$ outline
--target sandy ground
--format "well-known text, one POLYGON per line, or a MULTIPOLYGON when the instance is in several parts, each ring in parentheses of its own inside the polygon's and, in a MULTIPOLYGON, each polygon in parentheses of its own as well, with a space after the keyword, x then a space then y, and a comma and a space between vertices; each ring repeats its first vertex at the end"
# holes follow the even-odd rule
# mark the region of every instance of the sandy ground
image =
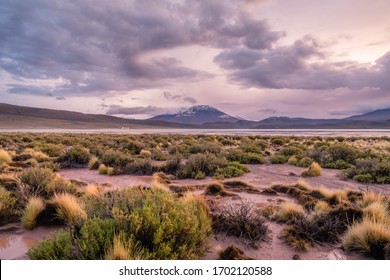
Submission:
MULTIPOLYGON (((365 259, 361 256, 356 254, 345 254, 342 250, 340 244, 313 247, 305 253, 296 252, 286 244, 279 237, 284 225, 268 221, 267 225, 269 229, 267 241, 258 243, 256 248, 250 247, 241 239, 220 235, 216 235, 213 239, 210 250, 203 259, 217 259, 219 251, 234 243, 243 250, 247 256, 255 259, 290 260, 295 255, 299 255, 299 259, 323 260, 365 259)), ((13 224, 0 228, 0 258, 13 259, 27 258, 25 254, 30 247, 49 233, 53 228, 40 228, 30 231, 24 229, 19 225, 13 224)), ((244 180, 260 190, 268 187, 275 183, 293 184, 303 178, 298 175, 307 169, 288 165, 248 165, 251 172, 241 177, 227 180, 244 180)), ((114 176, 100 175, 96 170, 80 169, 60 170, 61 177, 88 183, 110 184, 114 188, 125 188, 131 186, 149 186, 152 181, 152 176, 138 176, 122 175, 114 176)), ((313 187, 322 187, 334 189, 356 189, 377 191, 386 194, 390 194, 390 185, 361 184, 351 180, 343 181, 337 176, 338 170, 324 169, 321 176, 303 179, 313 187)), ((226 197, 218 198, 207 196, 207 199, 215 200, 219 204, 227 205, 248 202, 258 205, 271 204, 277 204, 283 201, 289 201, 293 199, 281 194, 274 196, 241 192, 235 197, 226 197)), ((187 179, 183 180, 175 180, 171 183, 181 185, 202 185, 214 181, 211 177, 200 180, 187 179)), ((195 193, 203 194, 203 190, 199 190, 195 193)))

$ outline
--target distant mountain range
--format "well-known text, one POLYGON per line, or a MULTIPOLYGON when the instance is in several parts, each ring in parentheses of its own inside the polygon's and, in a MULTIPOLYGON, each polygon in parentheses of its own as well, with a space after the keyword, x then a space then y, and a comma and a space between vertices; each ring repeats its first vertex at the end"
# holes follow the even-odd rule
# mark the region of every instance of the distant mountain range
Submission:
POLYGON ((228 129, 240 128, 247 129, 371 129, 390 128, 390 109, 379 110, 360 115, 352 116, 341 119, 320 119, 277 117, 272 117, 258 121, 250 121, 231 116, 211 106, 205 105, 199 105, 180 111, 175 114, 169 114, 159 115, 149 119, 139 120, 122 118, 101 114, 86 114, 70 111, 46 109, 12 105, 8 104, 0 103, 0 129, 43 128, 93 129, 102 128, 193 128, 228 129))

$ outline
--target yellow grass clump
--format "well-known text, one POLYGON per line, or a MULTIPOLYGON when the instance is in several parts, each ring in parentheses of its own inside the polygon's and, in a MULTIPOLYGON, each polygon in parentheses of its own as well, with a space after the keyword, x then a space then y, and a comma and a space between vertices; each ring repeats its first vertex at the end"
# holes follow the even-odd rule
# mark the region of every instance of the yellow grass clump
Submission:
POLYGON ((102 195, 103 191, 102 187, 98 185, 94 184, 88 184, 84 189, 84 193, 86 196, 95 197, 100 197, 102 195))
POLYGON ((318 213, 325 213, 331 210, 331 208, 329 204, 327 202, 323 201, 318 201, 315 206, 314 209, 315 212, 318 213))
POLYGON ((365 219, 360 223, 354 224, 349 228, 342 241, 343 243, 343 248, 347 251, 355 251, 377 259, 383 259, 386 255, 385 251, 385 247, 390 245, 390 227, 380 223, 375 222, 370 219, 365 219))
POLYGON ((305 214, 305 212, 304 208, 300 205, 296 203, 290 202, 282 202, 279 206, 273 217, 275 219, 282 222, 285 222, 296 216, 301 216, 305 214))
POLYGON ((362 200, 358 201, 359 206, 363 208, 366 207, 371 204, 377 202, 383 202, 385 201, 385 197, 382 194, 373 192, 368 192, 363 196, 362 200))
POLYGON ((98 169, 100 164, 99 161, 100 160, 96 157, 94 156, 89 160, 88 164, 88 168, 91 170, 98 169))
POLYGON ((100 174, 107 174, 107 169, 106 165, 102 164, 100 164, 98 168, 99 175, 100 174))
POLYGON ((21 219, 21 222, 24 227, 28 229, 33 229, 36 225, 37 219, 40 213, 44 210, 45 206, 44 202, 41 198, 37 197, 31 197, 29 200, 27 205, 24 211, 23 215, 21 219))
POLYGON ((130 259, 130 255, 129 253, 130 249, 128 245, 125 241, 124 243, 121 237, 115 234, 113 242, 113 246, 108 250, 105 256, 106 261, 107 260, 128 260, 130 259))
POLYGON ((320 176, 322 172, 322 168, 321 167, 318 163, 314 162, 310 165, 310 166, 308 170, 303 172, 301 175, 304 177, 311 177, 320 176))
POLYGON ((75 196, 67 193, 61 194, 55 194, 52 200, 53 204, 57 207, 57 214, 60 219, 69 225, 79 225, 83 223, 87 219, 87 215, 75 196))
POLYGON ((366 207, 363 210, 364 217, 376 223, 379 223, 390 226, 390 216, 389 212, 387 208, 387 205, 382 202, 377 201, 370 204, 366 207))
POLYGON ((9 164, 10 163, 12 162, 12 158, 10 154, 6 151, 2 149, 0 149, 0 164, 5 163, 9 164))
POLYGON ((30 148, 26 148, 24 151, 24 153, 29 154, 39 162, 41 162, 49 160, 51 158, 48 155, 40 151, 35 150, 30 148))

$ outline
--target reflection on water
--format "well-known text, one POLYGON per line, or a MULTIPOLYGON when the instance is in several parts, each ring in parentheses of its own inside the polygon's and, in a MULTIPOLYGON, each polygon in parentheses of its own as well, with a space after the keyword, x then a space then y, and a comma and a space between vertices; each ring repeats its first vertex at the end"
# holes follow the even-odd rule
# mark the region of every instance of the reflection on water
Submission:
POLYGON ((287 136, 291 135, 300 136, 355 136, 378 137, 385 136, 390 137, 390 129, 352 129, 348 130, 338 129, 169 129, 171 128, 163 129, 155 129, 150 129, 0 129, 0 132, 33 132, 38 133, 38 132, 61 133, 85 133, 124 134, 200 134, 213 135, 217 134, 230 135, 278 135, 287 136))
POLYGON ((8 259, 23 258, 28 249, 34 245, 37 241, 34 239, 27 237, 15 235, 1 235, 0 238, 0 259, 8 259))

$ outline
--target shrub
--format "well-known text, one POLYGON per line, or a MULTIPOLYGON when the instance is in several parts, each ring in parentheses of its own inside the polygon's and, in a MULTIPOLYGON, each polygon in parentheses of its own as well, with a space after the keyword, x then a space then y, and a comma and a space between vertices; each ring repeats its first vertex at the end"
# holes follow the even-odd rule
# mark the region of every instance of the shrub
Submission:
POLYGON ((298 158, 297 160, 296 156, 291 156, 288 160, 287 164, 288 163, 290 165, 298 165, 298 158))
POLYGON ((114 168, 112 167, 108 167, 107 170, 107 175, 111 176, 116 175, 116 172, 114 168))
POLYGON ((13 219, 17 214, 16 208, 17 199, 13 196, 11 192, 7 191, 4 187, 0 187, 0 225, 5 223, 13 219))
POLYGON ((88 168, 91 170, 97 170, 99 168, 100 164, 99 160, 97 159, 99 158, 93 157, 92 157, 89 162, 88 164, 88 168))
POLYGON ((230 162, 227 167, 219 168, 214 172, 213 178, 218 179, 230 178, 234 177, 238 177, 244 175, 244 174, 249 172, 249 169, 238 162, 230 162))
POLYGON ((150 158, 152 155, 151 151, 146 149, 142 149, 140 152, 140 156, 144 158, 150 158))
POLYGON ((0 164, 5 163, 9 164, 10 163, 12 162, 12 158, 8 152, 2 149, 0 149, 0 164))
POLYGON ((73 243, 72 244, 73 231, 69 229, 64 229, 59 231, 50 233, 50 235, 28 250, 27 254, 30 259, 35 260, 70 260, 76 258, 73 243))
POLYGON ((61 165, 61 167, 68 168, 76 167, 76 168, 80 167, 84 167, 89 161, 91 157, 89 150, 81 146, 77 145, 73 146, 69 149, 62 155, 58 158, 58 161, 61 165))
POLYGON ((376 223, 368 219, 364 219, 362 223, 357 223, 351 226, 343 238, 343 248, 348 251, 355 251, 376 259, 384 259, 385 255, 385 250, 386 246, 390 243, 390 231, 388 226, 378 223, 376 223))
POLYGON ((236 161, 240 162, 238 163, 247 164, 262 164, 266 163, 266 161, 261 155, 254 153, 243 153, 242 156, 237 159, 233 160, 236 161))
POLYGON ((50 197, 51 193, 49 193, 48 187, 51 181, 54 177, 54 173, 50 169, 44 168, 33 168, 33 169, 25 171, 18 176, 22 184, 21 186, 23 193, 25 193, 27 197, 34 196, 41 196, 46 198, 50 197))
POLYGON ((191 196, 187 196, 183 199, 177 199, 172 193, 159 188, 144 190, 140 188, 133 188, 118 193, 119 196, 115 198, 114 207, 112 211, 113 215, 120 230, 126 232, 130 238, 139 243, 151 259, 194 259, 203 254, 207 248, 211 227, 211 222, 208 213, 207 205, 202 198, 191 196))
POLYGON ((107 168, 104 164, 100 164, 98 170, 99 174, 107 174, 107 168))
POLYGON ((115 231, 115 222, 111 219, 107 219, 93 218, 87 220, 81 227, 79 235, 75 241, 79 252, 79 259, 95 260, 102 259, 106 253, 107 249, 111 247, 113 242, 115 231))
POLYGON ((272 164, 283 164, 287 162, 287 158, 285 156, 281 155, 272 155, 270 159, 272 164))
POLYGON ((154 173, 159 171, 159 167, 153 164, 153 162, 149 159, 137 159, 127 164, 124 169, 124 173, 126 174, 145 175, 151 175, 154 173))
POLYGON ((233 236, 246 239, 253 245, 256 241, 260 241, 265 239, 268 230, 265 222, 264 218, 254 211, 254 205, 250 203, 242 203, 238 206, 231 205, 214 210, 213 217, 213 228, 215 232, 221 232, 233 236))
POLYGON ((25 154, 29 154, 30 155, 39 162, 49 161, 48 160, 50 159, 48 155, 40 151, 35 150, 30 148, 26 148, 24 151, 25 154))
POLYGON ((218 182, 213 182, 215 183, 211 183, 207 185, 206 185, 204 193, 206 195, 218 195, 225 194, 226 192, 224 187, 222 183, 218 182))
POLYGON ((66 224, 71 225, 80 225, 88 218, 86 213, 79 203, 76 197, 70 194, 64 194, 55 194, 52 200, 53 204, 56 206, 58 218, 66 224))
POLYGON ((310 165, 310 166, 308 170, 303 172, 301 175, 304 177, 311 177, 320 176, 322 171, 322 169, 320 165, 318 163, 314 162, 310 165))
POLYGON ((45 207, 44 201, 41 198, 37 197, 31 197, 25 209, 21 219, 21 222, 24 227, 28 229, 32 229, 36 226, 38 217, 45 207))
POLYGON ((305 167, 305 168, 309 167, 312 163, 313 161, 312 159, 308 157, 305 157, 301 159, 297 164, 297 166, 301 167, 305 167))
POLYGON ((271 144, 278 146, 286 145, 285 144, 285 140, 282 138, 278 138, 276 137, 271 139, 271 144))
POLYGON ((217 169, 225 167, 228 165, 227 161, 223 158, 219 158, 213 154, 207 153, 205 154, 195 154, 190 156, 185 164, 186 165, 181 166, 177 172, 177 176, 180 178, 195 178, 196 175, 202 172, 207 176, 213 176, 217 169))

